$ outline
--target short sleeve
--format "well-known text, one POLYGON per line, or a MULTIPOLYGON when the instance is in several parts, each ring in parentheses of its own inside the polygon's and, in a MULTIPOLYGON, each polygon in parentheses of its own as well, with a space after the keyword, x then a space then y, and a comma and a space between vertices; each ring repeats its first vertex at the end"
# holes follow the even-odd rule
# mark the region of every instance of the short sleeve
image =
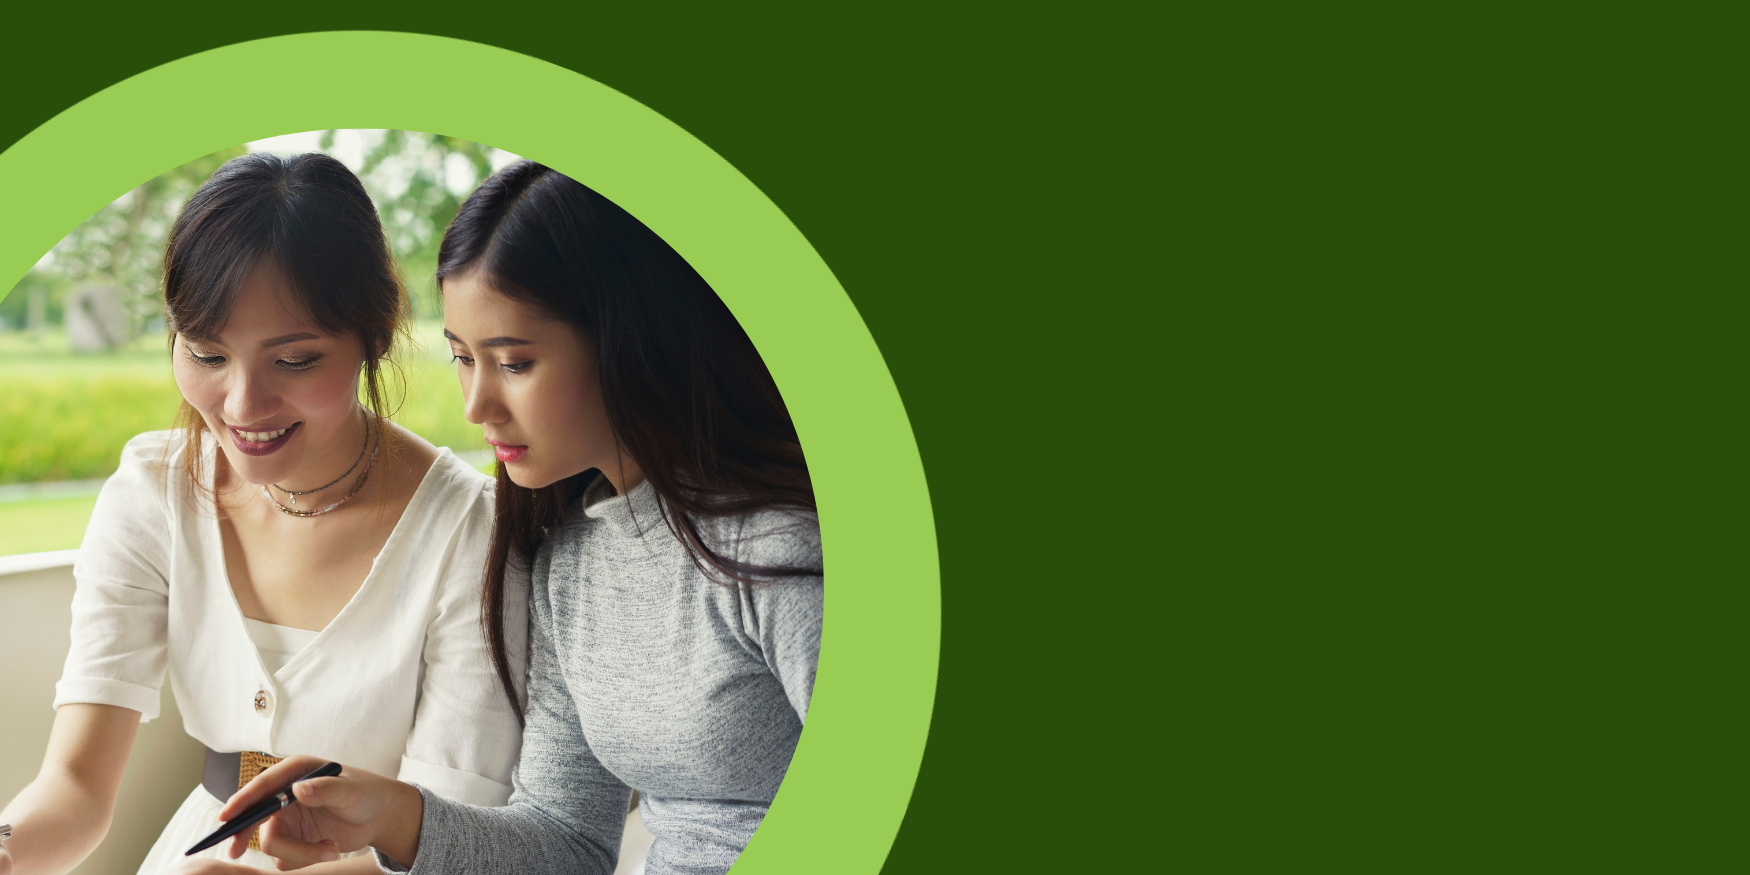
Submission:
MULTIPOLYGON (((523 734, 494 668, 480 619, 484 566, 492 521, 492 483, 472 476, 467 481, 477 484, 475 499, 449 545, 436 607, 427 627, 419 703, 398 778, 425 787, 446 799, 478 806, 503 806, 511 795, 511 777, 523 734)), ((512 674, 521 696, 526 665, 527 607, 527 572, 514 570, 506 573, 505 627, 512 674)))
POLYGON ((152 432, 135 437, 124 447, 118 469, 101 489, 74 565, 76 588, 72 606, 71 644, 61 680, 57 683, 54 707, 76 703, 106 704, 140 711, 142 722, 158 717, 161 687, 168 659, 169 561, 174 524, 169 496, 174 471, 170 448, 179 435, 173 432, 152 432))

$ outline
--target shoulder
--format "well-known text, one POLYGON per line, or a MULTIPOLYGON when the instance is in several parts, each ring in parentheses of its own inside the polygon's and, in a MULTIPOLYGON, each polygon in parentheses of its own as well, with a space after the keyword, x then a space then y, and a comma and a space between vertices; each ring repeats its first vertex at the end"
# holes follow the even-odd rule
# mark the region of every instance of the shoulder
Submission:
POLYGON ((416 514, 415 524, 433 533, 448 531, 465 553, 484 552, 490 538, 494 515, 494 481, 460 460, 448 450, 439 450, 417 491, 417 508, 410 506, 407 512, 416 514))
POLYGON ((463 462, 449 449, 435 446, 423 437, 391 419, 384 418, 377 420, 384 440, 380 446, 385 458, 375 464, 395 481, 403 496, 410 496, 419 492, 441 492, 451 501, 461 493, 478 493, 483 483, 490 483, 491 479, 463 462))
POLYGON ((185 475, 181 469, 187 441, 187 434, 180 430, 164 430, 142 433, 129 440, 123 447, 116 471, 105 484, 104 492, 123 491, 137 497, 144 492, 160 498, 168 496, 185 475))
POLYGON ((768 509, 718 520, 711 527, 717 543, 712 546, 726 553, 738 561, 753 566, 820 570, 822 566, 821 541, 817 513, 798 509, 768 509))
POLYGON ((121 465, 140 464, 160 464, 180 460, 187 439, 185 432, 178 430, 160 430, 138 434, 125 444, 121 456, 121 465))
POLYGON ((472 506, 484 505, 489 509, 492 504, 496 485, 494 479, 483 474, 467 464, 446 448, 434 450, 435 455, 425 473, 425 485, 433 494, 430 498, 436 507, 454 507, 460 503, 472 506))
POLYGON ((167 567, 167 545, 186 534, 199 515, 180 503, 194 497, 183 462, 187 431, 153 431, 133 437, 123 448, 116 472, 104 482, 92 511, 75 566, 75 576, 84 579, 138 580, 141 567, 162 570, 167 567))

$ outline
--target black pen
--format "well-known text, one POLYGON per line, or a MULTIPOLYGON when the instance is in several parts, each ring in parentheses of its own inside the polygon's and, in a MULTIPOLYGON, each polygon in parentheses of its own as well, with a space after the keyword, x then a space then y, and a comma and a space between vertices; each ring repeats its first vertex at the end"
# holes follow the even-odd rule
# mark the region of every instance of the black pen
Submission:
MULTIPOLYGON (((209 848, 232 836, 249 828, 296 801, 292 788, 288 787, 227 822, 186 852, 184 856, 189 856, 209 848)), ((330 762, 293 782, 339 775, 342 768, 340 763, 330 762)))

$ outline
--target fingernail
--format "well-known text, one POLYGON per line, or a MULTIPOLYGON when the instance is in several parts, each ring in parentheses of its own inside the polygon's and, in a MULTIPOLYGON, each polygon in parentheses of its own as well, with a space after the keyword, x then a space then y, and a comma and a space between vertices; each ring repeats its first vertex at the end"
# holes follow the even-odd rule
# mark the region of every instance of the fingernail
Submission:
POLYGON ((339 855, 334 849, 328 848, 324 848, 320 855, 321 862, 331 862, 339 859, 339 855))

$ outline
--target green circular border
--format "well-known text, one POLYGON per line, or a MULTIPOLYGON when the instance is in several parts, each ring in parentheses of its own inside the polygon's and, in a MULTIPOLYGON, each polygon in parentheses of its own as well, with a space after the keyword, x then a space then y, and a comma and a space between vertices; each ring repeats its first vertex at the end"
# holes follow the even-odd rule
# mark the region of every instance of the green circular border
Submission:
POLYGON ((503 49, 447 38, 390 32, 326 32, 246 42, 190 56, 129 78, 64 111, 0 154, 0 185, 9 208, 0 215, 0 279, 8 289, 66 233, 122 193, 169 168, 228 146, 284 133, 333 128, 395 128, 455 135, 532 157, 585 182, 636 215, 680 251, 719 292, 754 340, 778 382, 808 453, 832 581, 820 662, 807 728, 776 801, 736 867, 737 873, 874 872, 880 869, 907 806, 923 753, 934 696, 940 629, 939 573, 932 516, 921 461, 900 397, 876 345, 843 289, 803 236, 752 183, 692 135, 640 103, 570 70, 503 49))

